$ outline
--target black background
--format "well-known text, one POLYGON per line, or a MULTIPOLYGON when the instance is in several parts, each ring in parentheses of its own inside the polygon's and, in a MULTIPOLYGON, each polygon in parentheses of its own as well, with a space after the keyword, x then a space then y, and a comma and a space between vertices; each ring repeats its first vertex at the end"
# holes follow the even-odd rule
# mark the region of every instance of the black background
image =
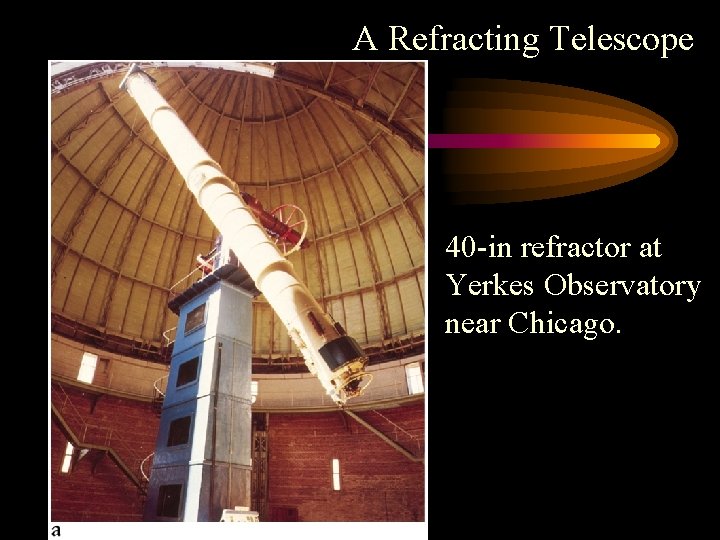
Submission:
POLYGON ((717 426, 714 382, 716 301, 714 266, 717 224, 715 142, 708 135, 717 113, 708 79, 715 70, 712 36, 701 28, 702 14, 684 17, 674 11, 643 19, 618 12, 570 16, 550 11, 532 17, 510 4, 503 15, 403 15, 382 18, 351 5, 331 21, 304 21, 281 8, 274 14, 246 13, 180 24, 152 19, 129 21, 110 53, 98 50, 111 31, 101 25, 84 26, 75 40, 67 36, 54 45, 54 58, 224 58, 300 60, 427 60, 429 132, 441 133, 443 106, 455 79, 462 77, 507 78, 568 85, 611 95, 642 105, 670 121, 679 135, 679 149, 663 167, 631 182, 591 193, 545 201, 456 207, 445 203, 441 151, 431 150, 428 155, 427 200, 427 261, 428 514, 429 532, 446 535, 454 523, 471 523, 478 534, 496 527, 580 525, 581 530, 594 530, 625 518, 617 532, 678 524, 684 530, 708 513, 717 426), (659 259, 521 259, 453 258, 444 251, 453 235, 488 239, 490 234, 512 244, 560 235, 562 241, 608 241, 640 243, 661 238, 663 256, 659 259), (407 26, 410 33, 429 33, 433 24, 442 24, 448 32, 482 33, 500 23, 505 32, 542 34, 540 56, 529 60, 519 53, 387 51, 390 24, 407 26), (506 317, 518 309, 574 317, 613 318, 622 332, 588 341, 576 335, 444 335, 445 318, 506 317), (692 33, 696 43, 691 53, 675 52, 665 61, 657 53, 553 52, 549 25, 566 23, 581 32, 594 23, 597 32, 692 33), (586 279, 635 279, 702 280, 694 303, 673 297, 548 297, 542 290, 542 280, 552 272, 581 274, 586 279), (465 273, 482 279, 497 271, 506 279, 533 279, 536 293, 529 297, 454 297, 446 273, 465 273), (380 51, 352 51, 363 25, 367 25, 380 51))
MULTIPOLYGON (((442 133, 442 112, 446 94, 458 77, 491 77, 554 83, 597 91, 637 103, 668 119, 679 135, 679 149, 665 166, 631 182, 587 194, 544 201, 489 205, 449 206, 443 197, 442 151, 429 150, 428 274, 429 504, 430 531, 441 527, 442 516, 483 516, 489 520, 515 524, 539 517, 557 525, 582 517, 587 525, 606 522, 619 517, 685 522, 689 513, 699 515, 706 504, 696 488, 709 478, 712 414, 710 381, 714 352, 715 294, 710 262, 715 256, 715 217, 713 154, 704 124, 711 113, 704 80, 707 41, 696 25, 668 20, 603 23, 591 16, 573 24, 548 16, 524 24, 511 17, 501 19, 504 31, 541 33, 546 40, 539 56, 529 61, 517 53, 429 57, 429 133, 442 133), (545 241, 553 233, 565 241, 632 241, 631 259, 501 259, 453 257, 444 251, 453 236, 471 235, 482 245, 492 235, 515 246, 524 241, 545 241), (593 22, 597 32, 688 32, 696 35, 695 49, 663 61, 654 54, 551 52, 549 24, 570 24, 580 32, 593 22), (581 335, 513 334, 506 329, 499 335, 445 334, 445 318, 503 318, 518 310, 581 318, 612 318, 622 332, 587 341, 581 335), (548 274, 570 272, 585 279, 615 279, 702 280, 699 292, 692 304, 679 297, 549 297, 541 285, 548 274), (530 297, 452 296, 453 287, 445 273, 468 273, 467 279, 488 279, 496 271, 505 279, 533 280, 535 293, 530 297), (662 241, 662 258, 640 259, 637 250, 642 242, 662 241), (456 488, 465 488, 471 496, 457 496, 456 488)), ((477 27, 485 29, 496 21, 489 19, 477 27)))

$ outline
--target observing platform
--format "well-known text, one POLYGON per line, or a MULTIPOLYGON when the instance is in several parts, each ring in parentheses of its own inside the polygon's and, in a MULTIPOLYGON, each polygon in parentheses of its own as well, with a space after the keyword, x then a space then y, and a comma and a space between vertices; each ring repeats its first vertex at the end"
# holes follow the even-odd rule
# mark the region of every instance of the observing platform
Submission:
POLYGON ((168 307, 178 316, 182 305, 221 280, 231 283, 245 290, 254 297, 259 295, 260 291, 256 288, 253 280, 242 265, 231 251, 224 252, 210 260, 215 264, 211 264, 212 270, 207 274, 208 267, 199 266, 172 287, 168 307))

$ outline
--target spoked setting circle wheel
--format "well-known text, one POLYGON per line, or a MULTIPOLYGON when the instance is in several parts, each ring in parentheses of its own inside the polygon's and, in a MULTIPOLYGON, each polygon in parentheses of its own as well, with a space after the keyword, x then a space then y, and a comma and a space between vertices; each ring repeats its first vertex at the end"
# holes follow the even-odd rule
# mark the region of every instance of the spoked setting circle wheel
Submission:
POLYGON ((307 219, 302 209, 292 204, 283 204, 272 210, 271 215, 284 224, 287 228, 287 233, 274 236, 275 242, 285 257, 299 250, 306 236, 308 225, 307 219), (299 233, 299 239, 297 239, 295 234, 290 235, 291 232, 299 233))

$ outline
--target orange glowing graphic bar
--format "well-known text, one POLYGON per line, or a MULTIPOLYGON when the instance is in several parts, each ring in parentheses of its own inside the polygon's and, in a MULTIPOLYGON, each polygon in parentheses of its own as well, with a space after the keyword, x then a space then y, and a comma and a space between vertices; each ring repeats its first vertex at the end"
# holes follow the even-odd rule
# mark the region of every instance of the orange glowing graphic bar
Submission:
POLYGON ((569 149, 655 149, 662 143, 660 137, 654 133, 626 134, 613 133, 601 134, 583 134, 573 133, 569 134, 527 133, 469 134, 454 134, 428 134, 428 148, 453 149, 569 149))

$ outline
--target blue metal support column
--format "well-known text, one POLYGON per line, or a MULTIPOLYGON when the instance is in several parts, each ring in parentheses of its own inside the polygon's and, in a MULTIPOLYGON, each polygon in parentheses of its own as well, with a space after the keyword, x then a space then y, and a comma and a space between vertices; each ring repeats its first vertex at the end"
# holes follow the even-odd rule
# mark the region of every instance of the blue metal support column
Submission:
POLYGON ((206 283, 179 307, 179 318, 166 394, 164 401, 144 517, 146 521, 219 521, 224 509, 251 505, 251 371, 252 297, 258 293, 224 279, 216 280, 206 276, 199 284, 206 283))

